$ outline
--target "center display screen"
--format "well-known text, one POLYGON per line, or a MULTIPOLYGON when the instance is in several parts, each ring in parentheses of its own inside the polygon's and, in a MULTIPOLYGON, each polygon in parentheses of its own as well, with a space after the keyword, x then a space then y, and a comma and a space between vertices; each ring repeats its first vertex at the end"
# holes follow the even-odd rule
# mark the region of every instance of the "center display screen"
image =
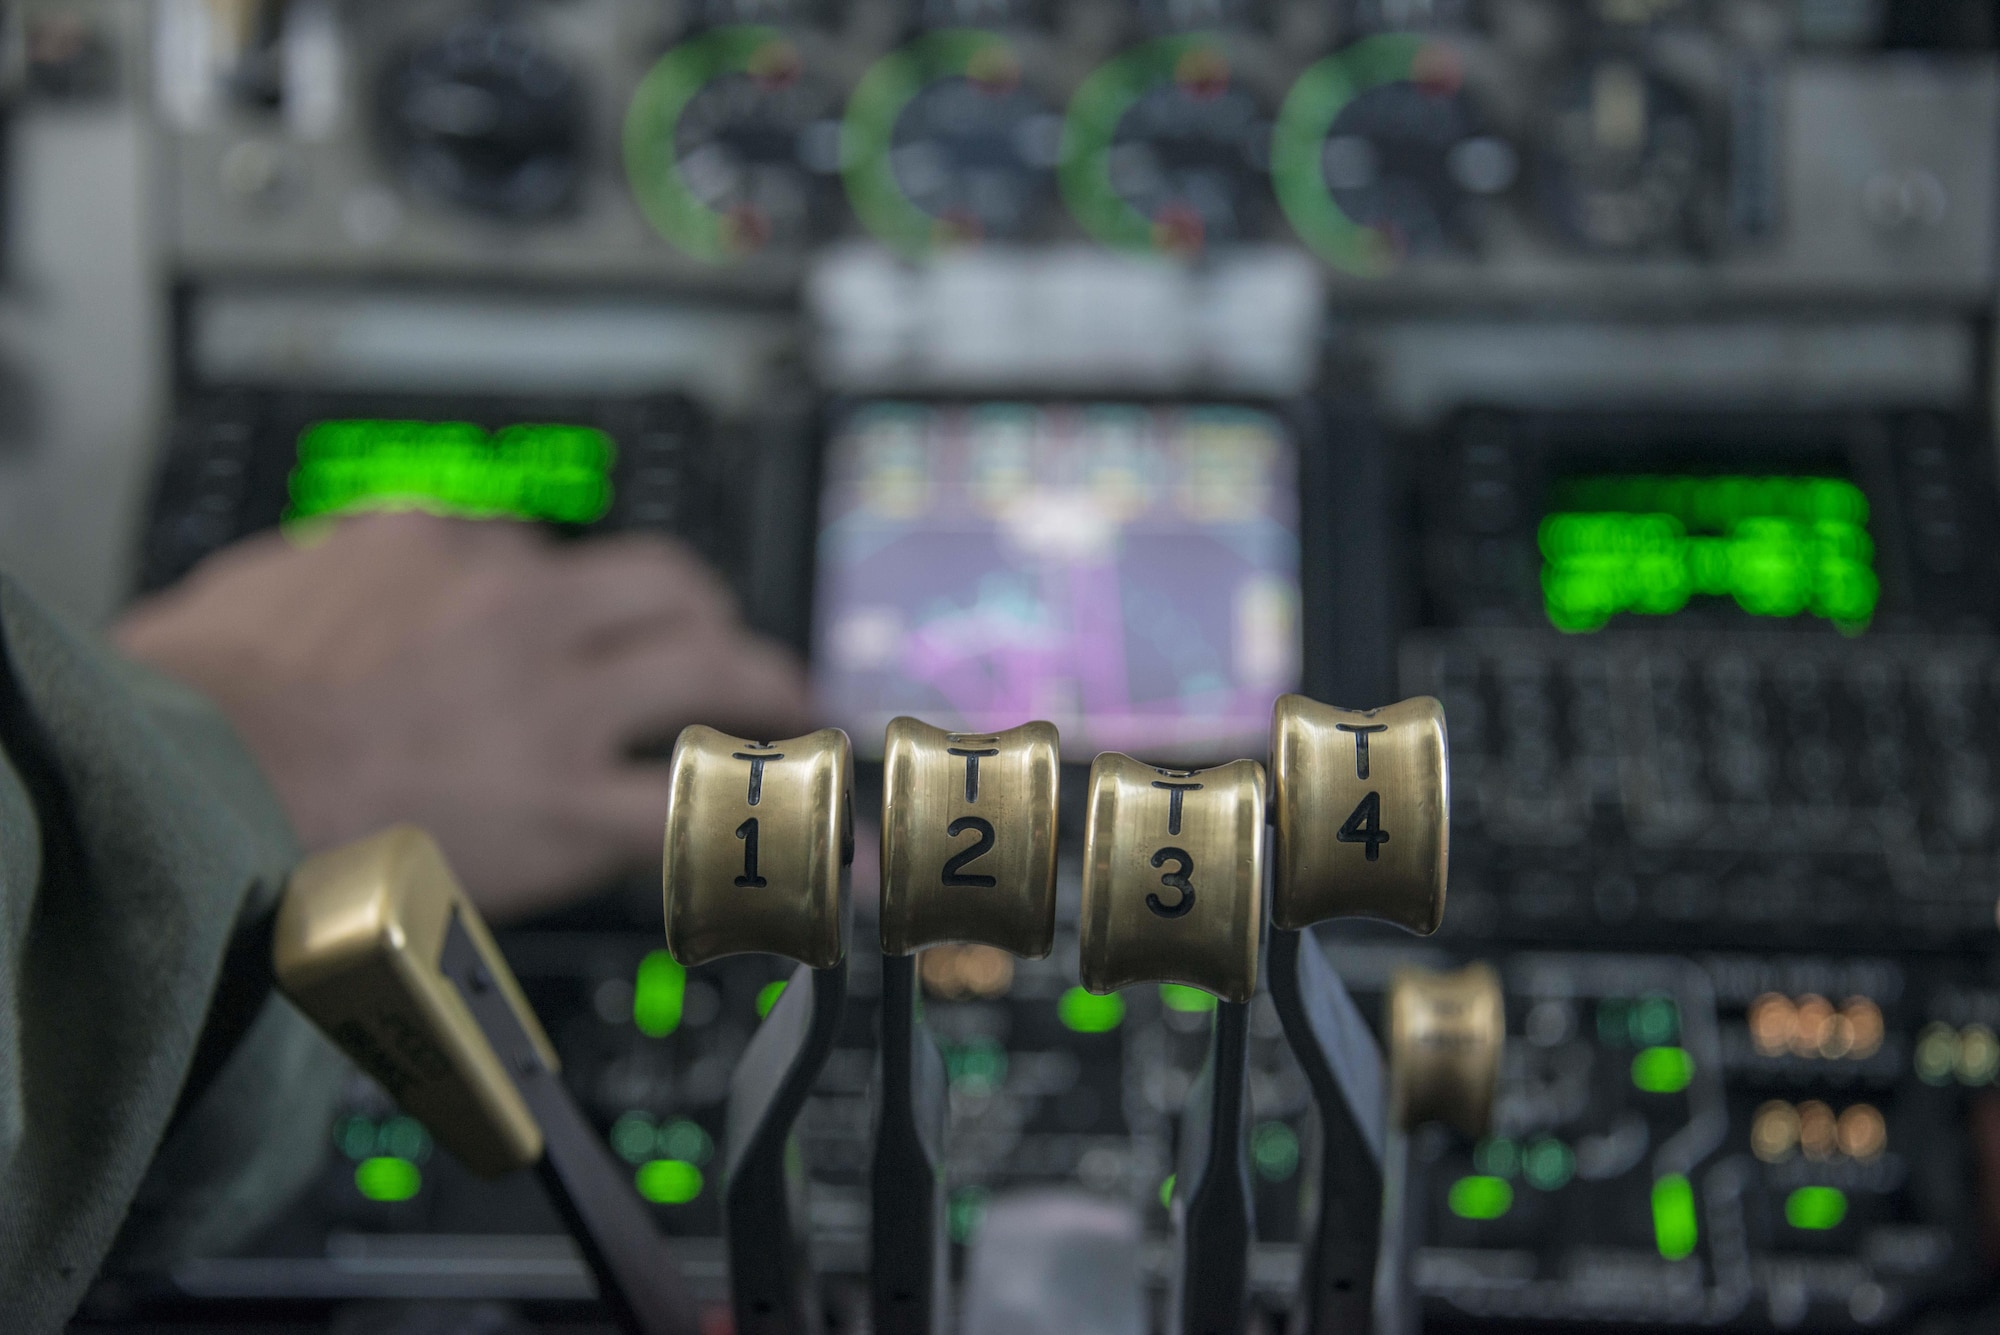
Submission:
POLYGON ((1072 763, 1109 748, 1156 760, 1197 761, 1264 752, 1274 697, 1297 688, 1301 647, 1296 446, 1279 418, 1260 410, 1225 406, 992 403, 956 405, 877 402, 849 414, 829 442, 824 464, 815 613, 815 669, 821 702, 864 754, 879 755, 885 724, 902 713, 957 731, 993 731, 1037 718, 1056 723, 1072 763))

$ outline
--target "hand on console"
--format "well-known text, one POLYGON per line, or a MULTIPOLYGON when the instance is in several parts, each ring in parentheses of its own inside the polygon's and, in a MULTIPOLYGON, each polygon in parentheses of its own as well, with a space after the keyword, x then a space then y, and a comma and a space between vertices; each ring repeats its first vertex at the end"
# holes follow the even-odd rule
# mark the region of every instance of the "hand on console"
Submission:
POLYGON ((722 584, 685 546, 643 535, 563 545, 524 525, 458 521, 411 513, 353 517, 310 546, 261 535, 210 557, 180 584, 131 608, 113 632, 126 653, 207 693, 231 719, 271 780, 307 849, 325 848, 404 820, 432 830, 484 914, 502 920, 559 904, 620 871, 656 862, 668 783, 665 766, 634 761, 634 746, 672 739, 685 724, 699 721, 749 736, 791 736, 810 725, 804 672, 782 647, 747 630, 722 584))

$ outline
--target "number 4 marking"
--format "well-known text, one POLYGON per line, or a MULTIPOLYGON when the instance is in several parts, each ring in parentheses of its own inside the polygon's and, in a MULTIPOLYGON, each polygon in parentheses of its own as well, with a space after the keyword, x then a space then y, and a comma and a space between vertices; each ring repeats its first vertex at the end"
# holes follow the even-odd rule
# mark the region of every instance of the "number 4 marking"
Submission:
POLYGON ((1365 844, 1365 858, 1369 861, 1379 860, 1379 845, 1389 841, 1390 835, 1380 827, 1380 792, 1370 791, 1338 830, 1336 837, 1339 842, 1365 844))

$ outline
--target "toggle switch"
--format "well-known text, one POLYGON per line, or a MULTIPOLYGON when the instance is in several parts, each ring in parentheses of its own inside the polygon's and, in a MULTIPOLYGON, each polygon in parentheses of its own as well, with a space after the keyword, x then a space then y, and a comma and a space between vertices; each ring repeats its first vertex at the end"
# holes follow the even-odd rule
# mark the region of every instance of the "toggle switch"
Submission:
POLYGON ((942 1056, 919 1020, 915 951, 946 942, 976 942, 1030 958, 1045 957, 1053 948, 1060 737, 1052 724, 1033 722, 992 734, 950 733, 906 716, 891 721, 885 738, 880 929, 883 960, 879 1104, 871 1175, 873 1251, 870 1275, 876 1330, 884 1335, 925 1335, 949 1326, 948 1252, 943 1171, 946 1085, 942 1056))
POLYGON ((821 1320, 803 1210, 804 1166, 792 1139, 794 1123, 834 1043, 846 997, 850 875, 853 855, 852 762, 847 734, 834 728, 772 743, 735 738, 703 725, 683 729, 670 760, 663 871, 667 947, 676 960, 689 967, 737 953, 764 952, 795 960, 799 967, 746 1048, 731 1079, 722 1196, 723 1228, 737 1335, 807 1335, 821 1320))
POLYGON ((1101 994, 1132 983, 1173 982, 1200 988, 1220 996, 1207 1061, 1187 1097, 1171 1212, 1175 1235, 1175 1262, 1167 1328, 1179 1335, 1239 1335, 1249 1319, 1248 1252, 1254 1220, 1247 1140, 1248 1004, 1255 990, 1263 915, 1266 788, 1263 766, 1245 759, 1197 772, 1159 769, 1116 753, 1098 755, 1089 778, 1083 874, 1080 961, 1083 986, 1101 994))
POLYGON ((488 1177, 533 1165, 575 1239, 606 1303, 624 1329, 642 1335, 692 1335, 696 1320, 678 1270, 624 1170, 618 1166, 561 1081, 557 1057, 509 967, 430 836, 415 827, 401 826, 307 859, 290 879, 273 928, 273 973, 282 992, 469 1169, 488 1177))
POLYGON ((1094 760, 1089 776, 1082 884, 1080 963, 1083 986, 1100 995, 1134 983, 1171 982, 1198 987, 1232 1003, 1247 1003, 1255 990, 1263 915, 1265 776, 1262 765, 1243 759, 1200 772, 1160 769, 1116 753, 1103 753, 1094 760))
POLYGON ((1385 1192, 1393 1196, 1401 1187, 1385 1179, 1387 1091, 1382 1050, 1309 929, 1333 918, 1372 918, 1427 935, 1439 927, 1444 909, 1449 837, 1448 766, 1442 706, 1424 696, 1373 710, 1345 710, 1289 694, 1274 705, 1271 742, 1273 799, 1272 918, 1269 988, 1287 1038, 1315 1096, 1322 1136, 1316 1218, 1303 1254, 1295 1331, 1363 1331, 1400 1318, 1397 1298, 1381 1294, 1382 1277, 1402 1274, 1401 1236, 1384 1234, 1385 1192))

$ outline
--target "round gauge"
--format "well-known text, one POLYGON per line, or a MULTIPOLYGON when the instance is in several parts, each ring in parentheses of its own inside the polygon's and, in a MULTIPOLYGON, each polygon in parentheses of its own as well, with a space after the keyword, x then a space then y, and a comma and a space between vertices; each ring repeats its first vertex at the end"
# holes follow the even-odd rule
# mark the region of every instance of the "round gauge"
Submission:
POLYGON ((1083 228, 1109 246, 1191 254, 1210 244, 1244 241, 1258 234, 1267 211, 1265 177, 1272 127, 1257 96, 1232 74, 1225 49, 1212 37, 1161 38, 1133 49, 1090 74, 1074 95, 1064 125, 1059 179, 1068 205, 1083 228))
POLYGON ((643 79, 630 105, 623 133, 627 178, 643 213, 664 238, 684 252, 711 263, 728 263, 776 245, 796 244, 807 238, 829 209, 830 180, 839 163, 839 126, 829 118, 833 97, 806 73, 798 49, 774 28, 743 26, 714 29, 666 53, 643 79))
POLYGON ((584 135, 584 96, 575 74, 513 25, 470 20, 451 29, 440 39, 410 51, 388 67, 381 85, 379 113, 389 153, 401 175, 415 190, 491 216, 523 220, 542 218, 560 210, 573 199, 579 181, 584 135))
POLYGON ((1621 253, 1677 248, 1693 239, 1707 153, 1701 121, 1693 101, 1679 89, 1626 58, 1608 57, 1592 62, 1557 91, 1538 162, 1540 204, 1549 221, 1562 235, 1590 250, 1621 253))
POLYGON ((1409 34, 1387 34, 1364 40, 1308 69, 1289 94, 1273 134, 1272 175, 1279 202, 1300 237, 1331 264, 1350 273, 1376 277, 1391 271, 1408 256, 1447 253, 1470 244, 1480 199, 1508 190, 1518 175, 1518 156, 1511 144, 1484 131, 1475 107, 1462 88, 1463 64, 1453 47, 1409 34))
POLYGON ((1020 237, 1031 231, 1053 197, 1052 174, 1060 144, 1061 120, 1021 82, 1021 61, 1010 42, 996 34, 959 29, 934 32, 876 62, 856 87, 845 118, 843 155, 847 193, 858 218, 879 240, 905 254, 922 255, 944 245, 1020 237))

